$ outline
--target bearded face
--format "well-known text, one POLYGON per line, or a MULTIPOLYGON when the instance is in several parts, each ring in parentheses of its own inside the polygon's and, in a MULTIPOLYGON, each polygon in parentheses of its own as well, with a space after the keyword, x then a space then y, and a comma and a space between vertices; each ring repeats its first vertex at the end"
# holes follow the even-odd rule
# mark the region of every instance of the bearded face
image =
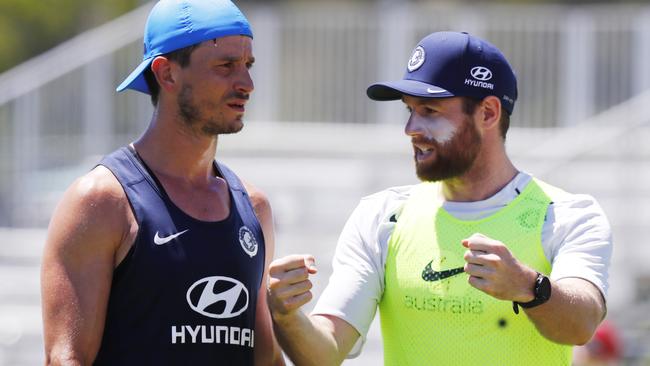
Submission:
POLYGON ((443 103, 452 104, 452 100, 430 102, 438 109, 430 110, 417 105, 412 108, 406 132, 412 137, 417 176, 423 181, 440 181, 460 176, 467 172, 473 165, 481 148, 482 138, 476 127, 473 117, 453 108, 448 107, 443 103))
MULTIPOLYGON (((222 110, 216 103, 212 103, 208 101, 201 103, 197 102, 191 86, 186 84, 182 88, 177 98, 178 108, 181 119, 186 125, 194 130, 198 130, 202 134, 212 136, 223 134, 229 134, 239 132, 243 127, 241 117, 228 119, 222 110), (203 108, 199 108, 202 104, 203 108)), ((243 98, 248 99, 245 95, 243 98)))
POLYGON ((243 118, 250 95, 254 88, 253 82, 250 75, 250 69, 254 62, 251 39, 245 36, 225 36, 212 41, 204 42, 192 52, 189 64, 178 69, 178 78, 181 86, 176 98, 179 119, 197 135, 213 136, 238 132, 243 128, 243 118))

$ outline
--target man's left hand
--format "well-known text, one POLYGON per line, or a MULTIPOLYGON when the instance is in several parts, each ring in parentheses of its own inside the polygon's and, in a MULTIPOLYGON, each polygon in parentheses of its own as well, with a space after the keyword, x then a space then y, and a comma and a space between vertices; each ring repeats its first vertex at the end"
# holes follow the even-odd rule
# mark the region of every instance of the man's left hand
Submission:
POLYGON ((475 233, 467 239, 462 240, 462 245, 468 249, 465 253, 464 258, 466 262, 464 269, 469 276, 468 282, 472 286, 498 299, 524 303, 534 300, 533 287, 538 272, 519 262, 502 242, 489 238, 479 233, 475 233))

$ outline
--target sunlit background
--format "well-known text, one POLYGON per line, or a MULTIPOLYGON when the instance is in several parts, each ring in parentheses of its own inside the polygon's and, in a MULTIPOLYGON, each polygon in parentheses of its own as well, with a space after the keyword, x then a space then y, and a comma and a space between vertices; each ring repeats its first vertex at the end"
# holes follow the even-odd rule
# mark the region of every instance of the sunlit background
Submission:
MULTIPOLYGON (((268 194, 274 209, 277 235, 276 256, 294 253, 314 253, 320 270, 315 279, 315 296, 321 294, 331 270, 330 263, 339 231, 360 197, 390 186, 416 183, 409 141, 402 132, 407 115, 402 103, 378 103, 368 100, 364 91, 371 82, 401 77, 413 47, 424 35, 437 30, 464 30, 492 41, 508 56, 519 78, 519 96, 507 141, 508 150, 518 167, 567 190, 595 195, 608 215, 615 236, 615 252, 611 266, 608 321, 614 326, 621 345, 618 365, 650 365, 650 122, 650 4, 604 1, 600 3, 511 1, 506 3, 410 1, 237 1, 253 25, 256 62, 253 73, 256 88, 247 112, 246 127, 240 134, 220 138, 217 157, 268 194)), ((43 350, 39 280, 40 257, 50 216, 63 191, 75 178, 93 168, 102 155, 135 139, 147 126, 153 109, 147 96, 130 91, 116 95, 114 88, 142 59, 142 35, 145 19, 154 3, 132 0, 0 0, 0 365, 34 365, 43 363, 43 350)), ((381 338, 375 321, 362 356, 344 364, 373 365, 382 364, 381 338)))

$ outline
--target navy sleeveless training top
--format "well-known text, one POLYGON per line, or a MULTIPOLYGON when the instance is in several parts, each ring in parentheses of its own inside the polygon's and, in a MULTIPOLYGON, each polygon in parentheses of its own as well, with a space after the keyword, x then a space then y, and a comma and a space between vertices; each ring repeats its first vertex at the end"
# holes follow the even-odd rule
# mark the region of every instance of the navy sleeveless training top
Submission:
POLYGON ((229 217, 219 222, 205 222, 190 217, 172 202, 162 187, 133 150, 123 147, 104 158, 100 163, 111 171, 122 185, 139 225, 139 229, 135 242, 125 258, 114 271, 102 342, 94 365, 252 365, 255 342, 255 315, 258 291, 263 277, 265 249, 262 231, 244 187, 236 176, 226 166, 215 163, 218 171, 228 184, 231 204, 229 217))

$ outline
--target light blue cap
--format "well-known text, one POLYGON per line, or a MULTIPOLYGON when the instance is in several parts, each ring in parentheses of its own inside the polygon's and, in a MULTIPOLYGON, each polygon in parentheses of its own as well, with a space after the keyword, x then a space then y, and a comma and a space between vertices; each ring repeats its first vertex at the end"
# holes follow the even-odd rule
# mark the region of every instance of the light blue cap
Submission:
POLYGON ((144 34, 144 53, 143 60, 127 78, 115 90, 119 92, 130 88, 150 95, 149 89, 144 78, 144 71, 151 63, 155 57, 208 40, 233 35, 243 35, 253 38, 251 29, 248 21, 238 7, 228 0, 161 0, 155 4, 148 17, 144 34))

